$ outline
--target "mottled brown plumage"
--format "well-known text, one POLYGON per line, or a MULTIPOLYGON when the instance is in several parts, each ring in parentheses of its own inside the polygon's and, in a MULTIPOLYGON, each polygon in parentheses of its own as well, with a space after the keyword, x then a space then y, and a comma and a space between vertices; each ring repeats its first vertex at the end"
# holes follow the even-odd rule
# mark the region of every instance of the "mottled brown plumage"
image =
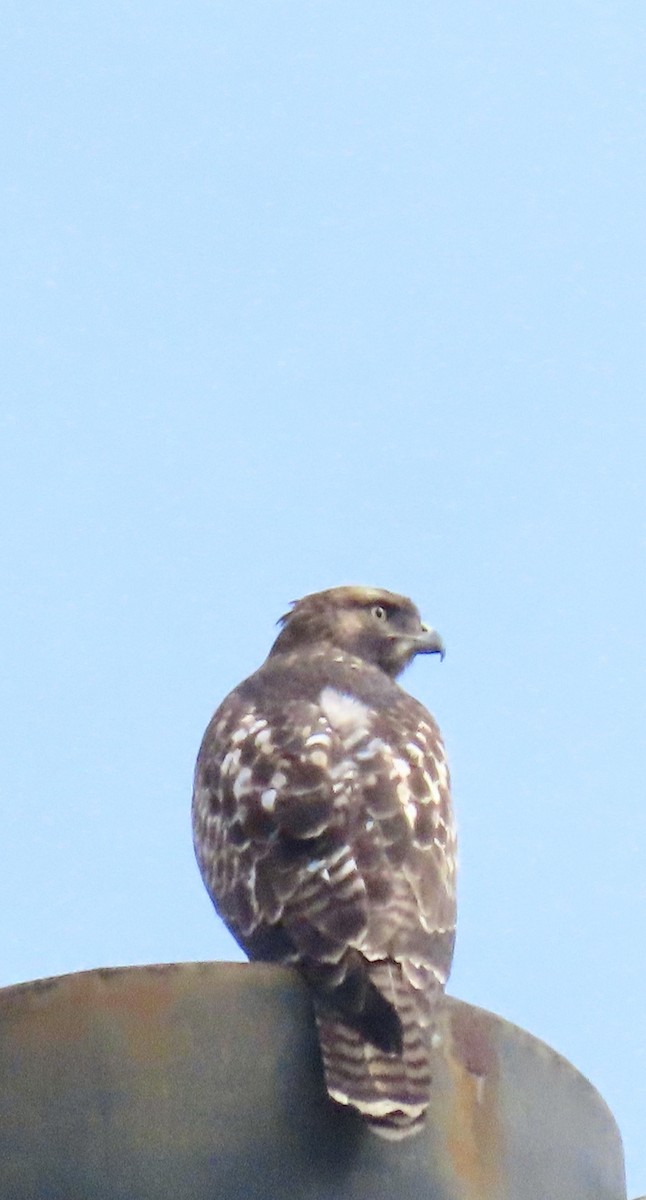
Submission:
POLYGON ((439 636, 422 624, 416 607, 405 598, 380 589, 341 586, 303 598, 282 620, 282 629, 264 665, 225 699, 207 728, 197 760, 193 805, 194 842, 201 873, 218 911, 250 958, 296 964, 312 989, 328 1092, 336 1101, 353 1105, 384 1136, 401 1137, 419 1128, 428 1105, 434 1006, 450 970, 455 928, 455 837, 444 748, 433 717, 394 680, 416 653, 443 652, 439 636))

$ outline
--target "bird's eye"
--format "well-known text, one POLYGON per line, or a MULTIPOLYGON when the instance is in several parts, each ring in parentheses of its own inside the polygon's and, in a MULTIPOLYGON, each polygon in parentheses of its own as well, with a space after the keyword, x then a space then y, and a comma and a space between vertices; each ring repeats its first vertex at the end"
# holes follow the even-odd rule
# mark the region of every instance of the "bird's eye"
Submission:
POLYGON ((373 607, 372 612, 375 618, 379 620, 384 620, 386 617, 386 609, 382 606, 378 605, 373 607))

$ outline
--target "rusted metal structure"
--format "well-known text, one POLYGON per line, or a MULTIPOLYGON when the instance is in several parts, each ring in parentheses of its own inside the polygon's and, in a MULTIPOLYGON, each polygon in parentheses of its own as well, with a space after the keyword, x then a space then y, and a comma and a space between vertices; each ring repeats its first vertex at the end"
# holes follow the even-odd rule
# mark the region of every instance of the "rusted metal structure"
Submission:
POLYGON ((613 1118, 595 1090, 567 1061, 528 1034, 497 1017, 451 998, 445 1001, 427 1132, 402 1143, 385 1142, 369 1132, 353 1112, 335 1108, 325 1096, 313 1019, 306 990, 293 972, 265 965, 199 963, 91 971, 4 989, 0 994, 0 1198, 8 1200, 328 1200, 625 1200, 622 1146, 613 1118))

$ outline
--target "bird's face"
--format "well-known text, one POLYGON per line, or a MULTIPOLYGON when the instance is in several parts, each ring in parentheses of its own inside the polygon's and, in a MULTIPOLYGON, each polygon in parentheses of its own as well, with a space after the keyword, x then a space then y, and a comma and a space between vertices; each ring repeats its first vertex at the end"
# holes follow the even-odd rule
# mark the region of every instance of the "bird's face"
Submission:
POLYGON ((304 597, 283 620, 283 629, 274 646, 272 653, 290 650, 320 643, 327 643, 382 669, 391 677, 399 675, 417 653, 445 653, 442 641, 436 631, 422 623, 418 610, 409 599, 382 589, 351 586, 331 589, 304 597))

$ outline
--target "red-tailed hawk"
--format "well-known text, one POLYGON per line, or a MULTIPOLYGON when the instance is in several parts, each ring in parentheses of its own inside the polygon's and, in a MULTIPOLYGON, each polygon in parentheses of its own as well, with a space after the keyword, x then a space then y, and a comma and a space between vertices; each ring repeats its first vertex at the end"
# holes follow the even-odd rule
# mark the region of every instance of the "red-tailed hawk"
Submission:
POLYGON ((219 913, 250 958, 295 965, 310 985, 315 1008, 327 1088, 333 1100, 356 1107, 383 1136, 403 1137, 421 1127, 429 1100, 431 1043, 434 1005, 447 979, 453 951, 455 920, 455 837, 444 748, 433 716, 394 681, 417 653, 444 653, 439 635, 424 624, 412 601, 384 590, 350 586, 308 595, 292 607, 264 665, 226 698, 207 727, 197 761, 193 802, 194 844, 205 885, 219 913))

